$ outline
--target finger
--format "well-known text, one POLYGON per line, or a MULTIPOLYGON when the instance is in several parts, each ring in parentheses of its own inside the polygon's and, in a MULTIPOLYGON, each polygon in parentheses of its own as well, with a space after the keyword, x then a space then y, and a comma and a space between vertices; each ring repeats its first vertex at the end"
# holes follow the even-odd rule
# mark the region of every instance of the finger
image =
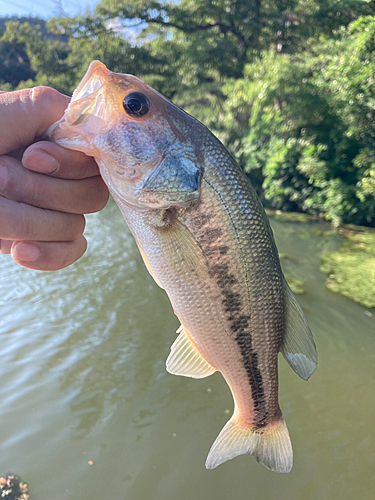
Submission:
POLYGON ((14 240, 5 240, 0 239, 0 254, 9 254, 10 252, 13 241, 14 240))
POLYGON ((26 169, 16 159, 6 156, 0 156, 0 194, 4 197, 14 201, 27 204, 46 209, 76 214, 89 213, 99 211, 106 205, 109 196, 108 191, 103 181, 100 176, 86 178, 79 180, 72 180, 58 179, 45 175, 33 172, 26 169))
POLYGON ((61 118, 69 102, 69 98, 61 94, 57 91, 48 87, 37 87, 30 89, 24 89, 17 91, 0 94, 0 104, 1 108, 0 119, 0 128, 2 131, 0 138, 0 154, 5 154, 25 146, 29 146, 36 138, 41 136, 47 129, 52 124, 61 118))
POLYGON ((84 236, 81 236, 73 241, 65 242, 51 242, 29 241, 14 241, 11 250, 12 257, 17 264, 32 269, 46 271, 52 271, 61 269, 70 265, 81 257, 87 249, 87 242, 84 236))
POLYGON ((85 223, 84 215, 71 214, 38 208, 25 204, 16 202, 0 197, 0 239, 13 240, 57 241, 70 241, 74 240, 83 234, 85 223))
POLYGON ((31 145, 23 154, 22 163, 27 169, 46 174, 56 177, 60 177, 66 179, 80 179, 99 175, 99 169, 94 159, 85 155, 84 153, 76 151, 68 150, 54 143, 45 141, 41 141, 31 145))

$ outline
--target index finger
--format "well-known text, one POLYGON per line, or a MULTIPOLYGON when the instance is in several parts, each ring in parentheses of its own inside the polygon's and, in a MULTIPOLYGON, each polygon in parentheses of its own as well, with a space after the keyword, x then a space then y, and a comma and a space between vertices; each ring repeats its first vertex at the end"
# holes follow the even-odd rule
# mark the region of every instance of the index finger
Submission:
POLYGON ((27 148, 23 155, 22 163, 25 168, 41 173, 56 177, 67 179, 81 179, 99 175, 99 169, 94 159, 78 151, 69 150, 51 142, 44 141, 40 141, 27 148))

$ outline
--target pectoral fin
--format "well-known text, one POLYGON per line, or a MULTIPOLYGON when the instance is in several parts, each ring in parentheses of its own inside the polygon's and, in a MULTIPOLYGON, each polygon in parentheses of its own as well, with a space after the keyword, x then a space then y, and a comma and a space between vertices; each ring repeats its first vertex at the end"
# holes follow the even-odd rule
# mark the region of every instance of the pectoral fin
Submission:
POLYGON ((281 348, 281 352, 288 363, 295 372, 304 380, 308 380, 315 370, 317 366, 317 353, 316 348, 312 334, 304 314, 294 295, 285 280, 284 288, 285 292, 286 320, 285 333, 281 348))
POLYGON ((166 363, 166 369, 170 374, 185 376, 195 378, 204 378, 214 373, 216 369, 210 365, 207 361, 205 361, 190 338, 188 334, 182 326, 176 331, 179 335, 171 347, 171 352, 168 357, 166 363))
POLYGON ((159 281, 155 275, 144 252, 141 247, 137 244, 138 247, 144 263, 148 271, 153 278, 156 283, 159 287, 163 289, 163 288, 159 281))
POLYGON ((201 281, 205 280, 208 274, 208 263, 201 247, 187 227, 177 219, 172 219, 171 225, 160 230, 161 240, 168 264, 175 274, 184 280, 189 281, 201 281))

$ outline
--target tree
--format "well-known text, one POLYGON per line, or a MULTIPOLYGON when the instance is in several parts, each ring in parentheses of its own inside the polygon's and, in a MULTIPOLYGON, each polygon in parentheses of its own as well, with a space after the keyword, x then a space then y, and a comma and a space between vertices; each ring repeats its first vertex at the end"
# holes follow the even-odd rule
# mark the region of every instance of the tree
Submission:
POLYGON ((0 55, 3 59, 0 68, 0 78, 13 89, 37 85, 50 85, 63 92, 69 92, 72 86, 76 85, 77 79, 72 74, 73 67, 66 63, 71 50, 68 44, 68 37, 48 33, 45 20, 33 18, 23 18, 17 21, 13 20, 7 21, 0 40, 0 55))
POLYGON ((267 52, 246 67, 244 77, 224 87, 227 97, 226 127, 230 127, 231 123, 244 124, 238 127, 237 134, 240 139, 236 154, 247 172, 256 170, 266 197, 278 208, 305 210, 314 213, 321 213, 334 222, 350 222, 373 225, 375 221, 374 167, 375 163, 374 92, 375 64, 375 17, 369 16, 358 20, 347 28, 340 29, 335 38, 311 44, 311 50, 295 57, 267 52))
POLYGON ((181 0, 103 0, 93 15, 89 13, 72 18, 59 16, 45 24, 12 22, 5 25, 0 43, 0 55, 0 60, 14 53, 13 71, 0 73, 13 88, 41 84, 50 85, 65 93, 71 93, 93 59, 99 59, 114 71, 135 74, 203 122, 218 136, 242 166, 265 201, 279 208, 302 210, 322 214, 336 223, 343 221, 374 225, 375 148, 374 143, 374 24, 375 2, 366 0, 181 0))
POLYGON ((262 51, 272 49, 279 52, 294 53, 304 51, 310 38, 322 35, 332 36, 332 31, 347 25, 361 15, 373 14, 373 3, 361 0, 289 0, 285 1, 245 0, 181 0, 177 2, 173 0, 103 0, 96 10, 99 16, 108 20, 133 20, 135 25, 142 27, 143 36, 152 35, 152 37, 164 39, 169 36, 176 40, 176 44, 184 44, 184 51, 190 54, 199 82, 214 78, 230 77, 237 78, 243 75, 245 64, 262 51))
POLYGON ((0 82, 2 83, 1 88, 4 90, 10 90, 18 85, 20 81, 35 78, 36 74, 31 67, 29 58, 25 44, 18 38, 14 23, 10 21, 5 24, 5 29, 0 29, 0 82))

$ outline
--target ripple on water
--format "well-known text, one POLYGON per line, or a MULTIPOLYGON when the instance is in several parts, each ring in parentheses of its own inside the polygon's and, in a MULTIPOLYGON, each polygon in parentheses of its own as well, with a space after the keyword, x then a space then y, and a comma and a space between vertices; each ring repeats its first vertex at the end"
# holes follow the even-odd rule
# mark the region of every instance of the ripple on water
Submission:
POLYGON ((239 458, 221 467, 218 472, 206 473, 203 463, 208 450, 232 409, 231 397, 219 373, 205 380, 191 380, 166 374, 165 362, 178 325, 165 294, 154 283, 143 266, 138 250, 114 204, 110 204, 102 213, 89 216, 86 233, 89 243, 87 254, 70 268, 53 273, 44 273, 22 269, 5 256, 0 256, 0 318, 0 473, 13 469, 30 482, 36 499, 49 500, 54 492, 60 500, 113 498, 171 500, 180 497, 226 499, 230 496, 246 498, 251 487, 259 500, 274 498, 283 499, 330 498, 370 498, 368 480, 373 470, 370 433, 373 413, 369 396, 373 370, 371 356, 375 318, 364 315, 362 307, 324 289, 324 276, 318 271, 321 249, 340 244, 341 239, 325 239, 312 235, 308 224, 273 223, 280 251, 291 256, 282 262, 289 276, 306 281, 306 293, 300 300, 307 313, 318 344, 320 368, 306 385, 280 360, 281 403, 292 437, 296 460, 292 475, 285 477, 270 474, 248 457, 239 458), (88 467, 87 460, 93 460, 95 469, 88 467))

